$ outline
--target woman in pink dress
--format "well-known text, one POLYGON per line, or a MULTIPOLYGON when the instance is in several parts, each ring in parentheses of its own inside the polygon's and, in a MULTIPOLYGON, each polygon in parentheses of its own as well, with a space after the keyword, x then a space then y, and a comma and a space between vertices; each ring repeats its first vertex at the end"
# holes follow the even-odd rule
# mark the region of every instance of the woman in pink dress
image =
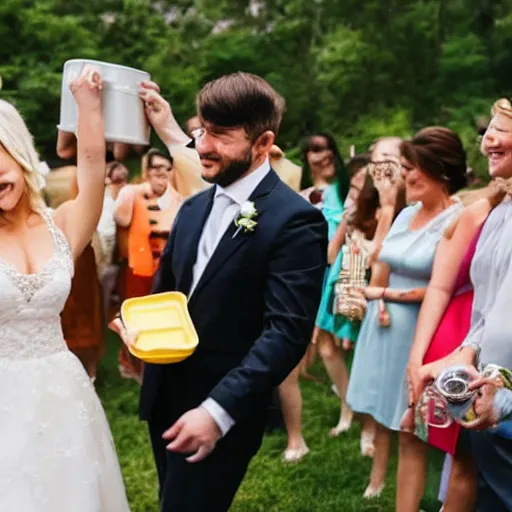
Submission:
MULTIPOLYGON (((446 356, 458 348, 466 336, 470 325, 473 296, 473 289, 470 277, 470 268, 481 228, 479 228, 462 261, 455 285, 455 293, 446 310, 429 347, 426 352, 423 361, 423 365, 435 361, 446 356)), ((456 442, 460 428, 459 424, 455 423, 446 428, 429 427, 428 436, 428 444, 452 455, 455 455, 456 442)))
MULTIPOLYGON (((439 245, 435 258, 432 276, 419 315, 414 342, 410 354, 407 372, 410 392, 410 412, 418 398, 415 391, 418 387, 417 372, 423 364, 440 359, 449 354, 463 342, 469 329, 472 307, 473 293, 469 271, 481 227, 491 208, 489 200, 481 199, 466 207, 457 222, 448 230, 444 239, 439 245)), ((476 475, 471 458, 464 450, 456 450, 459 431, 459 425, 453 425, 446 429, 429 427, 428 445, 412 434, 400 444, 397 493, 397 512, 418 511, 424 491, 426 478, 428 446, 430 445, 454 456, 452 468, 450 486, 456 493, 456 499, 452 501, 449 496, 446 505, 445 512, 464 511, 470 510, 475 498, 476 475)))

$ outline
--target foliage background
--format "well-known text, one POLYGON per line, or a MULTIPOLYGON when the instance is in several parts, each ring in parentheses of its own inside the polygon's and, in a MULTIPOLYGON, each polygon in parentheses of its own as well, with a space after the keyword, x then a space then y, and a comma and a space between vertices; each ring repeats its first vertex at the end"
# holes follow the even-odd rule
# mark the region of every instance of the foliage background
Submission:
MULTIPOLYGON (((54 156, 59 109, 61 74, 64 61, 73 58, 92 58, 148 70, 172 104, 177 118, 183 121, 194 113, 194 95, 205 82, 222 74, 240 70, 256 73, 267 79, 287 100, 287 111, 278 142, 292 156, 296 156, 299 139, 313 130, 328 130, 336 136, 346 157, 351 143, 361 152, 379 135, 409 136, 425 125, 440 124, 452 127, 463 137, 472 165, 483 177, 486 168, 479 154, 475 123, 480 116, 486 116, 494 99, 511 95, 512 43, 512 0, 51 0, 0 0, 0 75, 4 81, 0 96, 16 103, 33 133, 43 159, 54 156)), ((371 462, 358 456, 358 427, 340 440, 330 440, 326 433, 336 420, 337 401, 326 385, 305 383, 304 433, 314 452, 300 465, 285 468, 279 459, 286 442, 283 433, 267 437, 238 496, 234 511, 393 511, 394 476, 381 499, 368 503, 361 500, 371 462)), ((119 379, 116 366, 117 343, 113 338, 99 378, 99 390, 109 415, 134 512, 157 511, 154 467, 144 426, 136 420, 137 386, 119 379)), ((428 512, 437 510, 436 496, 440 458, 431 466, 429 490, 422 506, 428 512)))
POLYGON ((323 129, 334 133, 347 157, 349 145, 355 144, 358 151, 364 151, 374 138, 383 135, 409 136, 424 125, 441 124, 455 128, 463 137, 470 156, 470 165, 485 176, 485 166, 479 156, 475 122, 478 117, 487 115, 492 102, 499 97, 510 95, 512 58, 512 0, 276 0, 31 0, 1 0, 0 9, 0 71, 4 84, 3 97, 15 101, 26 118, 44 158, 54 155, 55 127, 58 122, 61 72, 63 63, 70 58, 90 58, 109 61, 147 70, 161 86, 164 94, 171 102, 177 118, 183 121, 194 113, 194 97, 201 85, 219 75, 239 70, 254 72, 266 78, 287 100, 288 108, 279 140, 280 145, 296 157, 299 139, 312 130, 323 129))

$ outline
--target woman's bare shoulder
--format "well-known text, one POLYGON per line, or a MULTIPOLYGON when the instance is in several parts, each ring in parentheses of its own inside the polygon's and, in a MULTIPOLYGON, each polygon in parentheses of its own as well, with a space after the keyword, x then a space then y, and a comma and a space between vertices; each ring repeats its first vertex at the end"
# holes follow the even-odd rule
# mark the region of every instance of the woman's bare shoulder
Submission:
POLYGON ((466 206, 462 212, 461 220, 466 219, 466 222, 476 222, 480 224, 486 218, 489 213, 491 209, 491 204, 487 198, 480 198, 471 204, 466 206))
POLYGON ((471 236, 483 223, 487 217, 491 209, 491 205, 487 198, 483 198, 475 201, 463 209, 453 231, 453 238, 457 239, 460 237, 466 238, 466 236, 471 236))

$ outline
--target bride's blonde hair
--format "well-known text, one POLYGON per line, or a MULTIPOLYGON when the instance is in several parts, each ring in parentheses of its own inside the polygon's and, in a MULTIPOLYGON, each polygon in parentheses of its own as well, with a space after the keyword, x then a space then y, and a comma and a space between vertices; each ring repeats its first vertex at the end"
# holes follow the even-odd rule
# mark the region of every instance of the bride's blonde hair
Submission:
POLYGON ((12 104, 4 100, 0 100, 0 144, 18 164, 22 167, 25 183, 26 191, 31 209, 36 212, 41 210, 44 205, 41 189, 44 183, 43 179, 38 170, 40 163, 39 157, 34 145, 33 138, 20 114, 12 104))

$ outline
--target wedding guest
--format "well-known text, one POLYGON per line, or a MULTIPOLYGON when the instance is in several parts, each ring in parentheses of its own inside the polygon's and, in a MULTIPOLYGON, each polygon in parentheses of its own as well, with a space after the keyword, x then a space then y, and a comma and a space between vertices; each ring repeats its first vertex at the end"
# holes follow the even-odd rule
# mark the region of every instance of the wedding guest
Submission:
POLYGON ((105 185, 105 192, 102 213, 97 227, 98 245, 97 255, 98 273, 101 279, 108 266, 112 264, 116 235, 116 223, 114 219, 114 211, 115 203, 120 192, 123 187, 128 184, 129 172, 125 165, 116 161, 107 164, 105 185))
MULTIPOLYGON (((349 187, 349 176, 342 158, 332 136, 322 133, 310 136, 303 147, 303 174, 310 175, 315 185, 300 193, 312 204, 320 208, 327 221, 329 230, 328 237, 332 237, 343 215, 343 204, 347 196, 349 187)), ((300 365, 280 384, 279 394, 284 421, 288 436, 287 447, 283 455, 284 462, 297 462, 310 452, 302 434, 302 397, 299 385, 300 365)), ((325 287, 323 294, 330 293, 325 287)))
MULTIPOLYGON (((338 422, 335 427, 330 430, 329 435, 334 438, 351 427, 352 413, 346 403, 346 390, 348 383, 348 372, 345 362, 345 357, 342 345, 344 339, 355 341, 356 335, 353 325, 349 322, 343 322, 336 318, 334 310, 334 287, 337 281, 341 265, 341 252, 328 269, 326 274, 322 296, 316 321, 316 332, 314 338, 314 342, 329 376, 340 399, 340 410, 338 422)), ((338 183, 328 186, 324 194, 323 212, 329 227, 329 240, 332 241, 343 219, 344 211, 344 206, 348 198, 348 189, 342 200, 338 183)), ((357 199, 354 188, 358 182, 360 173, 368 162, 359 158, 355 161, 349 162, 354 178, 349 182, 352 187, 352 195, 351 200, 357 199)), ((350 171, 345 171, 347 175, 350 171)))
POLYGON ((121 190, 128 182, 129 172, 125 165, 116 161, 112 161, 107 165, 105 193, 101 217, 94 237, 92 243, 95 252, 98 275, 101 284, 104 319, 108 322, 110 321, 109 314, 113 292, 117 283, 120 268, 117 261, 114 261, 117 237, 117 227, 114 218, 114 210, 115 202, 121 190))
POLYGON ((340 183, 339 188, 344 201, 348 193, 349 185, 349 176, 346 170, 343 159, 340 153, 334 138, 328 133, 320 132, 309 137, 305 140, 302 146, 302 160, 303 164, 302 177, 302 190, 301 195, 313 205, 321 209, 323 205, 323 194, 328 187, 334 183, 340 183))
MULTIPOLYGON (((115 203, 113 215, 117 226, 128 229, 128 266, 125 278, 125 298, 144 296, 150 293, 154 274, 158 268, 162 252, 179 209, 184 199, 172 186, 170 181, 173 170, 173 158, 153 148, 147 154, 147 181, 137 185, 127 185, 120 191, 115 203)), ((122 345, 119 358, 121 375, 140 381, 142 372, 142 363, 129 353, 126 347, 122 345)))
POLYGON ((378 423, 377 435, 375 443, 376 448, 370 482, 364 494, 366 498, 378 496, 384 488, 391 430, 400 431, 400 422, 408 404, 408 396, 405 379, 405 373, 409 351, 412 344, 418 313, 431 273, 431 269, 437 245, 446 227, 462 207, 460 202, 450 199, 452 195, 465 185, 466 157, 461 140, 454 132, 446 128, 430 127, 420 131, 409 141, 402 142, 400 149, 402 157, 402 173, 405 184, 408 203, 413 205, 404 209, 394 222, 378 254, 378 261, 387 267, 388 281, 387 286, 370 286, 364 291, 369 303, 357 343, 347 398, 349 404, 355 412, 367 414, 373 417, 378 423), (389 322, 383 323, 379 311, 379 300, 385 301, 389 318, 389 322))
MULTIPOLYGON (((352 209, 352 213, 344 218, 330 246, 344 239, 347 228, 351 219, 357 219, 358 224, 365 230, 372 230, 373 206, 378 205, 376 216, 377 222, 371 243, 367 245, 370 252, 369 268, 370 280, 370 285, 375 286, 388 285, 387 273, 382 271, 382 265, 374 261, 393 221, 405 206, 405 192, 400 175, 400 153, 399 149, 402 139, 395 137, 384 137, 375 141, 370 148, 370 161, 365 169, 366 186, 370 185, 358 199, 358 203, 352 209), (383 167, 387 169, 394 168, 394 175, 389 179, 384 177, 381 171, 383 167), (375 198, 373 189, 377 190, 377 198, 375 198)), ((375 452, 374 440, 376 428, 376 424, 372 417, 364 414, 359 415, 362 426, 360 441, 361 455, 373 457, 375 452)), ((347 319, 337 316, 336 324, 347 324, 347 319)), ((353 180, 360 179, 360 172, 354 176, 353 180)), ((353 335, 355 330, 352 326, 353 335)))
MULTIPOLYGON (((512 200, 512 105, 508 99, 500 99, 493 105, 491 121, 482 140, 482 150, 488 158, 490 175, 493 179, 493 204, 497 204, 488 217, 481 232, 471 266, 471 278, 474 290, 473 307, 469 332, 460 349, 443 359, 427 365, 420 370, 417 380, 420 384, 415 393, 417 397, 423 385, 436 377, 442 369, 454 364, 476 365, 481 368, 490 363, 512 369, 512 347, 510 340, 512 329, 511 309, 512 303, 512 275, 510 263, 512 259, 512 200)), ((463 426, 470 431, 471 450, 477 466, 479 477, 477 504, 477 511, 507 512, 512 509, 512 491, 510 485, 512 478, 512 437, 510 429, 493 428, 500 420, 500 401, 509 390, 497 390, 491 385, 482 381, 485 385, 477 395, 475 402, 476 420, 463 426)))
MULTIPOLYGON (((351 177, 349 168, 347 172, 342 156, 331 134, 321 132, 304 140, 302 144, 302 152, 301 159, 303 163, 302 171, 301 194, 306 200, 319 209, 323 209, 323 195, 326 189, 334 182, 344 183, 344 187, 348 187, 344 201, 348 203, 342 205, 345 211, 345 207, 353 205, 353 201, 349 196, 352 189, 350 183, 351 177)), ((313 364, 317 350, 316 341, 319 332, 316 327, 312 340, 305 357, 301 364, 300 376, 309 380, 318 380, 307 373, 308 368, 313 364)), ((329 259, 329 254, 334 236, 334 233, 330 238, 328 252, 328 260, 329 266, 335 258, 329 259)), ((360 178, 353 177, 355 182, 359 183, 360 178)), ((333 390, 338 391, 333 382, 333 390)))
MULTIPOLYGON (((473 297, 469 271, 481 227, 490 211, 491 203, 486 199, 480 199, 464 209, 461 215, 447 231, 438 246, 432 269, 432 276, 425 294, 418 318, 414 340, 410 352, 407 370, 410 393, 410 415, 413 420, 413 406, 417 400, 411 391, 418 386, 415 382, 417 371, 422 365, 445 357, 461 344, 469 329, 473 297)), ((456 444, 460 428, 456 423, 447 428, 429 427, 427 445, 412 434, 403 433, 399 451, 397 511, 418 510, 425 488, 427 465, 427 450, 429 444, 454 456, 450 464, 451 474, 450 490, 444 506, 444 512, 466 511, 474 508, 476 481, 476 473, 471 455, 463 442, 456 444)))

